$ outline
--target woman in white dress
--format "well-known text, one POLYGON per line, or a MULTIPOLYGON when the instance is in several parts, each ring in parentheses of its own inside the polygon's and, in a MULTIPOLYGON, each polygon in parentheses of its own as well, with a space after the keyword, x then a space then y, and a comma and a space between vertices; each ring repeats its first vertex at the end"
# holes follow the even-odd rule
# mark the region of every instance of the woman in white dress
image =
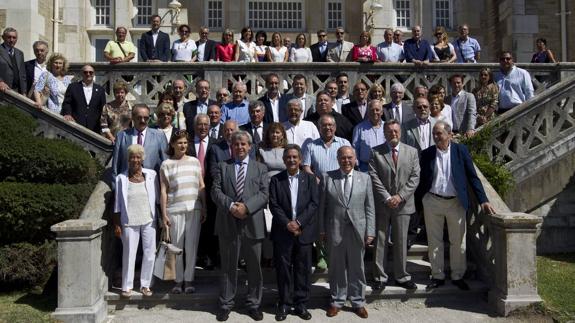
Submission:
POLYGON ((39 109, 47 108, 54 113, 60 114, 64 98, 67 88, 72 81, 74 75, 66 75, 68 68, 68 63, 65 57, 59 53, 53 53, 47 61, 47 71, 41 74, 34 88, 34 96, 36 103, 36 107, 39 109))
POLYGON ((282 39, 280 34, 275 31, 272 35, 272 39, 271 44, 268 48, 266 55, 269 62, 287 62, 289 57, 288 49, 283 44, 282 39))
POLYGON ((264 31, 259 30, 256 34, 255 38, 256 42, 255 53, 257 62, 265 62, 266 60, 266 55, 268 48, 266 44, 267 39, 267 35, 265 31, 264 31))
POLYGON ((306 36, 301 32, 296 38, 295 46, 292 47, 290 51, 289 60, 291 62, 312 62, 312 56, 310 48, 306 46, 306 36))
POLYGON ((235 54, 234 52, 235 61, 240 62, 256 62, 255 53, 256 44, 252 41, 253 35, 252 29, 249 27, 244 27, 241 31, 241 39, 236 41, 235 54))
POLYGON ((178 27, 178 32, 181 38, 173 42, 171 51, 172 53, 172 61, 177 62, 192 62, 196 60, 197 52, 197 48, 196 44, 194 40, 190 39, 190 27, 185 24, 178 27))

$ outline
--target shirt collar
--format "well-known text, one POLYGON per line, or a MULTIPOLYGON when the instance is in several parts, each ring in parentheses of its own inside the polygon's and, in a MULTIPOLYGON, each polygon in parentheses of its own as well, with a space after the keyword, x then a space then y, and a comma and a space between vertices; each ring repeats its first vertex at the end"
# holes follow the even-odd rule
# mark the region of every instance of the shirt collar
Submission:
POLYGON ((240 165, 242 164, 246 164, 246 166, 249 162, 249 154, 248 154, 245 159, 241 160, 239 160, 235 159, 235 164, 242 166, 240 165))
POLYGON ((342 177, 346 177, 347 176, 353 177, 353 174, 354 170, 352 169, 349 174, 344 173, 340 168, 340 171, 342 175, 342 177))

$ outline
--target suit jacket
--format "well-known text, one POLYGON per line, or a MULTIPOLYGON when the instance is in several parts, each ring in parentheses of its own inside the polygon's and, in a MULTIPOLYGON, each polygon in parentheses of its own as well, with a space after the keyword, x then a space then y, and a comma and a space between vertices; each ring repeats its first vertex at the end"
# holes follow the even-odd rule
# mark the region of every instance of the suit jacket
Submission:
POLYGON ((243 202, 248 210, 247 218, 240 220, 231 215, 229 208, 232 203, 237 200, 236 191, 236 182, 235 161, 232 159, 219 163, 216 169, 211 194, 213 200, 217 207, 217 212, 215 226, 215 234, 226 239, 232 239, 240 235, 252 239, 263 239, 265 235, 264 209, 268 202, 268 192, 269 180, 266 166, 250 158, 247 168, 243 193, 243 202))
MULTIPOLYGON (((197 114, 197 110, 198 100, 195 100, 184 103, 183 108, 183 113, 185 118, 186 128, 186 129, 190 135, 191 136, 193 136, 194 128, 194 119, 197 114)), ((208 107, 211 105, 218 103, 215 100, 209 99, 208 100, 208 107)))
POLYGON ((351 58, 350 53, 355 44, 351 43, 353 42, 343 41, 341 53, 338 49, 338 45, 340 45, 336 42, 332 44, 334 44, 332 48, 328 50, 327 59, 328 62, 345 62, 350 60, 351 58))
MULTIPOLYGON (((195 137, 190 137, 187 154, 190 156, 198 158, 197 153, 195 147, 195 137)), ((207 173, 208 168, 206 167, 208 160, 208 152, 212 145, 216 143, 217 139, 209 138, 208 136, 208 144, 204 151, 205 155, 204 160, 204 164, 206 168, 206 175, 208 172, 207 173)))
MULTIPOLYGON (((480 204, 488 201, 480 180, 477 175, 470 155, 465 145, 450 142, 451 174, 454 186, 457 193, 457 197, 460 203, 465 210, 469 209, 468 188, 469 186, 475 194, 480 204)), ((431 189, 436 172, 436 157, 437 149, 435 145, 423 151, 420 159, 421 173, 420 184, 416 193, 420 199, 431 189)))
MULTIPOLYGON (((401 142, 411 146, 417 149, 419 155, 423 149, 421 147, 420 131, 419 124, 417 117, 416 118, 409 120, 407 124, 402 127, 402 133, 401 142)), ((435 119, 429 118, 430 123, 429 128, 428 138, 429 146, 434 145, 434 141, 432 133, 433 127, 435 123, 435 119)))
POLYGON ((14 56, 16 63, 16 65, 13 64, 10 56, 7 50, 2 46, 0 46, 0 81, 4 82, 13 90, 25 95, 27 92, 27 83, 26 72, 24 64, 24 56, 22 51, 14 47, 14 56), (13 88, 16 82, 18 82, 18 88, 13 88))
POLYGON ((312 58, 313 62, 327 62, 327 58, 329 50, 334 47, 334 44, 328 42, 327 45, 326 49, 322 55, 319 48, 319 43, 312 44, 310 47, 310 50, 312 54, 312 58))
MULTIPOLYGON (((128 216, 127 212, 128 206, 128 172, 126 171, 116 177, 115 184, 116 189, 115 192, 115 200, 114 213, 121 213, 120 220, 122 225, 128 224, 128 216)), ((160 204, 159 183, 157 173, 153 170, 145 168, 142 169, 145 179, 145 185, 147 192, 149 205, 154 221, 156 218, 156 204, 160 204)))
POLYGON ((371 179, 369 175, 355 170, 352 177, 353 182, 349 204, 346 204, 343 196, 342 183, 344 180, 341 172, 338 168, 337 170, 327 172, 323 176, 321 190, 321 195, 319 211, 320 223, 320 232, 326 233, 328 238, 328 243, 332 246, 337 246, 341 243, 343 239, 349 240, 353 237, 344 237, 343 233, 347 222, 350 220, 355 230, 355 238, 359 241, 364 242, 367 236, 375 237, 375 216, 374 203, 371 179))
MULTIPOLYGON (((221 162, 231 159, 230 148, 227 142, 222 138, 221 140, 217 141, 211 145, 208 150, 207 156, 207 163, 206 170, 209 171, 210 176, 213 179, 217 170, 218 164, 221 162)), ((249 154, 251 160, 256 160, 255 147, 253 144, 249 154)), ((209 178, 207 175, 206 180, 209 178)))
POLYGON ((159 31, 155 47, 153 40, 153 33, 151 30, 141 35, 138 47, 138 51, 141 58, 143 62, 154 59, 160 60, 164 62, 168 62, 170 57, 170 40, 169 35, 161 31, 159 31))
POLYGON ((457 107, 450 104, 452 100, 452 95, 446 97, 446 103, 451 105, 452 113, 453 117, 453 131, 455 132, 464 133, 469 130, 473 130, 475 129, 477 113, 475 96, 471 93, 464 91, 465 93, 461 96, 457 102, 457 107))
MULTIPOLYGON (((410 121, 410 120, 415 118, 415 114, 413 110, 412 105, 410 102, 402 101, 401 105, 402 115, 401 125, 402 127, 410 121)), ((392 109, 392 104, 391 102, 383 105, 383 115, 382 117, 384 121, 387 121, 394 118, 393 117, 394 115, 392 109)))
MULTIPOLYGON (((279 104, 279 114, 281 122, 284 122, 288 120, 287 109, 287 103, 292 99, 299 99, 293 94, 286 94, 281 97, 279 104)), ((310 115, 311 113, 315 112, 315 103, 316 99, 314 95, 306 94, 305 105, 306 106, 302 107, 303 111, 301 117, 303 119, 310 115)))
MULTIPOLYGON (((252 136, 252 140, 254 137, 254 126, 253 128, 251 121, 250 123, 240 126, 240 130, 246 131, 252 136)), ((269 124, 264 121, 262 124, 263 129, 262 130, 262 134, 261 141, 264 141, 265 134, 269 126, 269 124)))
MULTIPOLYGON (((163 161, 168 158, 166 152, 168 145, 166 137, 162 131, 157 129, 147 128, 143 145, 146 157, 143 163, 144 168, 152 169, 158 172, 163 161)), ((114 146, 112 164, 112 175, 115 179, 117 175, 124 172, 128 169, 128 158, 127 149, 132 143, 132 136, 136 135, 137 131, 133 128, 129 128, 118 133, 114 146)))
MULTIPOLYGON (((217 132, 217 136, 216 141, 223 140, 224 130, 223 124, 220 123, 217 132)), ((212 127, 210 124, 210 134, 208 135, 211 135, 211 131, 212 127)))
MULTIPOLYGON (((296 207, 296 219, 302 232, 296 239, 302 244, 310 244, 316 241, 318 237, 318 219, 316 215, 317 209, 319 205, 319 188, 317 184, 315 176, 300 170, 298 180, 298 193, 296 207)), ((271 234, 270 238, 278 243, 287 243, 295 236, 287 230, 287 223, 292 220, 292 213, 291 194, 289 184, 288 172, 285 170, 272 177, 269 188, 269 208, 273 215, 272 222, 271 234)))
MULTIPOLYGON (((359 110, 357 101, 351 101, 350 103, 346 104, 341 107, 341 114, 347 118, 352 125, 354 127, 365 119, 365 118, 361 116, 361 112, 359 110)), ((367 104, 366 106, 366 116, 367 114, 367 104)))
MULTIPOLYGON (((336 136, 344 138, 351 142, 353 135, 353 126, 346 117, 339 113, 332 111, 331 115, 333 116, 336 122, 336 136)), ((318 121, 319 123, 320 116, 316 111, 304 119, 307 121, 313 122, 319 130, 319 126, 318 121)))
POLYGON ((93 88, 90 102, 86 105, 86 98, 84 94, 82 81, 78 81, 70 84, 67 88, 62 106, 61 115, 70 115, 74 118, 75 122, 99 134, 101 131, 101 116, 103 107, 106 103, 106 94, 103 87, 93 82, 93 88))
MULTIPOLYGON (((212 40, 208 39, 205 44, 204 53, 204 61, 216 60, 216 42, 212 40)), ((200 44, 199 40, 196 43, 197 48, 200 44)))
POLYGON ((395 167, 390 146, 386 143, 373 148, 372 157, 369 164, 369 174, 372 180, 375 205, 378 215, 384 212, 392 214, 412 214, 416 212, 414 198, 414 194, 419 183, 420 169, 417 149, 404 144, 399 144, 398 149, 398 158, 397 167, 395 167), (386 200, 397 193, 403 200, 397 209, 390 209, 386 204, 386 200))
MULTIPOLYGON (((264 122, 268 124, 274 122, 273 117, 273 112, 270 99, 266 94, 258 99, 260 101, 265 104, 265 109, 264 122)), ((279 98, 278 107, 279 112, 278 110, 279 121, 277 122, 281 123, 284 122, 288 120, 288 114, 287 116, 286 106, 282 107, 282 100, 283 96, 279 98)), ((287 101, 286 100, 285 105, 287 105, 287 101)))
POLYGON ((34 81, 34 75, 35 69, 36 59, 31 59, 33 60, 26 61, 24 64, 26 75, 26 93, 29 93, 32 88, 34 81))

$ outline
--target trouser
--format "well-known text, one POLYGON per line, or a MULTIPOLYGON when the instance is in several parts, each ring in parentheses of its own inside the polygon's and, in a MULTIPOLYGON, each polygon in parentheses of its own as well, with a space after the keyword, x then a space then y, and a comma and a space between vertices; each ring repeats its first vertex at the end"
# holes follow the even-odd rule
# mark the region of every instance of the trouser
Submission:
POLYGON ((278 287, 279 305, 282 306, 290 304, 290 289, 293 281, 293 305, 297 307, 305 306, 309 299, 311 283, 312 251, 313 244, 300 244, 295 237, 288 241, 273 241, 273 247, 274 263, 276 270, 277 283, 278 287))
POLYGON ((386 208, 384 214, 377 214, 377 240, 375 253, 374 272, 374 280, 382 282, 388 282, 388 276, 385 270, 388 257, 388 238, 391 230, 391 238, 393 245, 393 252, 394 256, 393 265, 394 276, 395 280, 402 283, 411 280, 411 276, 406 272, 407 250, 407 244, 408 228, 410 221, 410 214, 400 214, 392 213, 393 211, 386 208))
POLYGON ((156 234, 155 221, 151 221, 150 223, 137 226, 123 226, 121 239, 123 247, 122 266, 122 291, 128 291, 133 289, 133 284, 136 258, 139 242, 141 236, 143 253, 140 277, 140 286, 149 289, 153 273, 153 268, 155 259, 156 247, 156 234))
POLYGON ((423 197, 424 215, 428 240, 428 253, 431 265, 432 273, 432 277, 436 279, 445 279, 444 264, 444 248, 443 235, 444 223, 446 220, 447 224, 450 246, 450 254, 451 280, 457 280, 462 279, 465 273, 466 269, 466 211, 460 204, 458 198, 444 199, 429 193, 423 197))
POLYGON ((184 213, 169 214, 171 223, 170 230, 170 236, 173 244, 179 248, 184 250, 183 254, 176 255, 176 277, 175 282, 180 283, 183 281, 190 282, 194 280, 194 276, 197 254, 197 250, 199 239, 201 223, 201 217, 200 210, 195 210, 184 213))

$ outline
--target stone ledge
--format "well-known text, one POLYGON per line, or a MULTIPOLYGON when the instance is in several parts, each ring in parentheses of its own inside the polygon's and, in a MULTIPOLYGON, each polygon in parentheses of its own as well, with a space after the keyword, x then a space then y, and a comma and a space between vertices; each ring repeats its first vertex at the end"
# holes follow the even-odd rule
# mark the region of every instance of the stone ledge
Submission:
POLYGON ((76 219, 72 220, 67 220, 56 224, 51 226, 51 231, 59 234, 69 232, 93 232, 98 230, 107 225, 107 221, 100 219, 76 219))
POLYGON ((542 222, 542 217, 530 214, 523 213, 517 212, 510 212, 508 213, 498 213, 491 216, 491 222, 492 224, 506 228, 515 229, 530 229, 535 230, 537 225, 542 222))

